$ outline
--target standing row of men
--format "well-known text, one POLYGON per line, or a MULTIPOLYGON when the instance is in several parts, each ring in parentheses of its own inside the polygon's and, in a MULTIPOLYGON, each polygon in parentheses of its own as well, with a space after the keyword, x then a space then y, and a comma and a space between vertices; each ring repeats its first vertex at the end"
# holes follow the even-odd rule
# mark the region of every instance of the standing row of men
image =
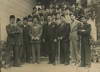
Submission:
POLYGON ((23 62, 28 62, 28 64, 31 60, 33 64, 35 62, 39 63, 40 54, 39 50, 40 52, 40 39, 42 32, 42 25, 40 25, 38 19, 36 15, 34 18, 34 24, 32 23, 33 21, 33 19, 30 15, 28 19, 26 18, 23 19, 23 23, 22 25, 20 19, 17 19, 16 23, 15 21, 15 17, 16 16, 12 15, 10 17, 10 22, 9 26, 8 24, 6 28, 8 36, 7 38, 7 42, 8 56, 6 62, 8 65, 12 65, 13 64, 14 66, 18 66, 23 62), (31 25, 31 26, 29 25, 30 23, 31 25))
POLYGON ((71 24, 67 23, 63 20, 63 16, 59 16, 59 14, 56 14, 57 19, 52 19, 53 15, 48 15, 48 19, 46 24, 42 25, 39 23, 37 15, 33 20, 29 20, 30 22, 34 22, 33 23, 31 26, 29 25, 28 24, 27 18, 24 18, 23 22, 23 26, 22 24, 21 26, 19 20, 17 24, 15 22, 15 18, 14 16, 10 16, 10 23, 7 27, 7 34, 8 32, 7 42, 9 51, 8 55, 9 55, 7 59, 8 63, 11 64, 9 62, 13 62, 14 66, 20 65, 18 64, 21 62, 28 62, 28 64, 31 60, 33 64, 35 62, 40 63, 40 47, 41 41, 45 43, 47 45, 45 46, 48 50, 49 62, 51 64, 56 64, 56 61, 60 60, 60 63, 68 65, 70 62, 74 64, 78 64, 80 60, 80 47, 81 49, 81 62, 82 66, 86 65, 90 65, 90 55, 91 57, 90 50, 91 52, 89 45, 90 45, 89 43, 91 27, 90 25, 86 23, 86 19, 85 18, 81 19, 83 20, 83 24, 76 20, 74 15, 71 15, 71 20, 72 20, 71 24))
POLYGON ((67 65, 71 64, 70 63, 75 65, 81 63, 80 65, 84 67, 86 66, 90 66, 91 62, 91 55, 90 40, 91 36, 90 35, 91 29, 91 25, 87 23, 87 20, 89 20, 85 17, 84 16, 79 19, 79 16, 75 15, 74 13, 70 13, 69 9, 65 8, 62 12, 60 8, 57 8, 56 12, 53 12, 54 9, 50 9, 50 12, 46 15, 45 19, 43 14, 41 14, 41 10, 40 9, 37 13, 35 10, 33 16, 30 16, 23 18, 23 22, 19 19, 16 20, 16 17, 13 15, 10 16, 10 24, 6 26, 7 34, 7 46, 8 52, 7 50, 8 56, 6 62, 9 66, 13 65, 14 66, 20 66, 21 63, 40 63, 40 51, 42 47, 47 51, 45 51, 49 59, 49 64, 55 64, 59 62, 60 63, 67 65), (40 14, 39 12, 40 10, 40 14), (45 21, 43 21, 44 19, 45 21), (45 45, 42 45, 43 44, 45 45))

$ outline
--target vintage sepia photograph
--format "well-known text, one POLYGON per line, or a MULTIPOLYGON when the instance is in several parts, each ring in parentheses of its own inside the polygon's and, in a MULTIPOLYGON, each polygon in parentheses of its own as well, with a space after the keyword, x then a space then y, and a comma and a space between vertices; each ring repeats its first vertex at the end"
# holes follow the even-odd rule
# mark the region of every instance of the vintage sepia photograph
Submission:
POLYGON ((0 72, 100 72, 100 0, 0 0, 0 72))

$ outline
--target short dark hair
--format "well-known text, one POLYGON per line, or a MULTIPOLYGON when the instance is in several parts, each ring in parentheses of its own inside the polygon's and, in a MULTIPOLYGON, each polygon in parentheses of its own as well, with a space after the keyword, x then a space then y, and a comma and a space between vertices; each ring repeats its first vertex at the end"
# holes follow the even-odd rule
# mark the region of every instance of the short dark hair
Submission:
POLYGON ((28 18, 32 18, 32 16, 30 15, 28 15, 28 18))
POLYGON ((15 15, 10 15, 9 19, 10 17, 10 19, 15 18, 15 15))
POLYGON ((21 19, 19 18, 17 18, 16 21, 17 22, 21 21, 21 19))
POLYGON ((33 7, 33 10, 37 9, 35 8, 37 7, 33 7))
POLYGON ((28 15, 28 21, 31 22, 33 21, 33 17, 30 15, 28 15))

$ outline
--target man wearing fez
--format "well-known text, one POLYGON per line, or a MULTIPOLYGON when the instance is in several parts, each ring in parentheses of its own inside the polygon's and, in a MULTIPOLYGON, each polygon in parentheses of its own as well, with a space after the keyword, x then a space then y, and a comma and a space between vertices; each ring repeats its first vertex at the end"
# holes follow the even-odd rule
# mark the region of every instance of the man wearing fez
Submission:
POLYGON ((42 25, 40 24, 38 16, 34 16, 33 19, 33 24, 31 26, 31 32, 30 32, 32 43, 32 58, 33 64, 34 62, 39 64, 40 62, 40 47, 41 41, 42 29, 42 25))
POLYGON ((8 57, 10 58, 6 58, 9 60, 7 60, 10 64, 8 65, 10 65, 12 61, 14 66, 19 66, 19 48, 21 43, 20 40, 20 35, 22 32, 20 28, 15 22, 15 17, 16 16, 12 15, 10 17, 10 24, 9 24, 6 26, 7 36, 8 34, 7 39, 7 45, 9 52, 10 55, 8 57))
POLYGON ((24 56, 23 60, 24 62, 28 62, 29 64, 30 60, 30 43, 31 39, 30 34, 31 27, 28 23, 28 20, 26 16, 24 19, 23 17, 23 58, 24 56))
POLYGON ((90 41, 90 35, 91 29, 91 25, 87 23, 87 19, 84 17, 80 20, 82 20, 83 24, 79 25, 78 30, 78 35, 81 37, 80 40, 81 45, 80 43, 81 47, 81 67, 90 67, 91 63, 91 54, 90 41))

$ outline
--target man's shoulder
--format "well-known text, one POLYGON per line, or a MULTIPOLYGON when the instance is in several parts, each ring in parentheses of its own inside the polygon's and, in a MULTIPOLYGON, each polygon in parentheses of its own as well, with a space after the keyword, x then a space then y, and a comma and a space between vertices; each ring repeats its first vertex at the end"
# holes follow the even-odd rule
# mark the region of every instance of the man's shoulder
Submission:
POLYGON ((89 23, 85 24, 85 27, 89 27, 87 28, 91 27, 91 24, 87 24, 89 23))
POLYGON ((88 23, 85 25, 90 26, 92 25, 88 23))
POLYGON ((79 20, 75 19, 76 24, 77 23, 81 23, 79 20))
POLYGON ((12 26, 9 24, 5 26, 8 28, 12 26))
POLYGON ((87 26, 91 27, 91 24, 87 24, 87 26))
POLYGON ((27 23, 26 27, 30 27, 29 28, 33 26, 28 24, 27 23))

